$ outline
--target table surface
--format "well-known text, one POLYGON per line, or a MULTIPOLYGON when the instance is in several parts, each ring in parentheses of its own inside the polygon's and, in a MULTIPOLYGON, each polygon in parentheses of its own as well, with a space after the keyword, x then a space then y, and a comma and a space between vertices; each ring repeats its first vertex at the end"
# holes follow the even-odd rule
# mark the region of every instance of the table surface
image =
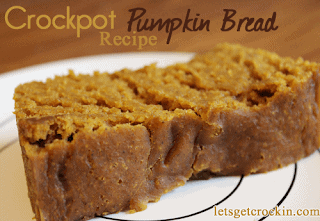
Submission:
MULTIPOLYGON (((202 52, 208 50, 218 43, 223 42, 239 43, 250 47, 261 48, 274 51, 283 56, 290 56, 296 58, 300 56, 305 59, 320 62, 320 49, 319 45, 320 29, 320 2, 316 0, 308 1, 297 0, 279 1, 231 1, 223 2, 182 0, 150 1, 125 1, 121 0, 103 1, 94 0, 89 2, 70 0, 57 0, 53 1, 43 0, 27 1, 13 0, 0 3, 0 9, 0 69, 0 73, 2 73, 36 64, 76 57, 98 54, 104 54, 124 52, 149 51, 175 51, 202 52), (210 20, 210 31, 182 32, 182 27, 173 32, 170 43, 166 44, 168 34, 163 30, 146 31, 134 34, 137 36, 142 35, 150 36, 154 34, 157 38, 157 45, 146 45, 139 51, 136 46, 118 46, 100 45, 100 31, 110 32, 111 37, 128 35, 133 36, 133 32, 128 32, 128 23, 131 13, 127 10, 143 6, 147 11, 142 19, 153 18, 157 19, 178 18, 185 19, 188 8, 190 11, 190 18, 196 18, 195 14, 199 13, 198 19, 210 20), (108 17, 112 9, 116 17, 112 31, 110 19, 105 30, 99 30, 92 27, 81 31, 81 36, 77 38, 77 31, 71 28, 58 30, 51 26, 44 30, 37 27, 35 19, 40 15, 47 15, 51 18, 59 14, 66 15, 67 6, 70 6, 70 14, 75 15, 87 14, 92 18, 99 13, 108 17), (279 28, 274 31, 256 31, 248 32, 242 27, 238 32, 235 27, 229 31, 220 31, 225 13, 222 9, 233 9, 237 11, 234 19, 238 25, 238 20, 245 17, 254 18, 256 22, 259 18, 268 19, 276 12, 276 19, 275 24, 279 28), (26 23, 29 15, 37 15, 31 22, 31 29, 25 27, 16 31, 9 27, 4 19, 6 11, 13 6, 20 6, 26 9, 26 13, 16 9, 9 14, 9 20, 11 24, 16 26, 26 23)), ((39 24, 46 25, 45 18, 41 18, 39 24)), ((64 20, 60 20, 61 25, 64 20)))

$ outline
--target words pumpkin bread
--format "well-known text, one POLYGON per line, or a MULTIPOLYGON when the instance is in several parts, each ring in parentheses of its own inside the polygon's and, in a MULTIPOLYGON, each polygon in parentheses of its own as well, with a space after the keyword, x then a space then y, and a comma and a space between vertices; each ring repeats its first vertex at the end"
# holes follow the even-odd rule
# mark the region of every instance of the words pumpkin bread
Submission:
POLYGON ((15 91, 15 111, 28 187, 32 207, 38 221, 77 220, 84 220, 100 215, 126 210, 139 211, 147 208, 147 203, 157 201, 165 193, 184 184, 190 178, 201 178, 202 174, 221 175, 245 175, 270 171, 295 162, 309 155, 319 147, 319 64, 307 62, 301 59, 282 58, 273 53, 258 49, 249 49, 238 45, 220 44, 208 53, 196 55, 190 62, 162 68, 151 65, 136 71, 124 70, 112 74, 76 75, 71 72, 66 76, 49 79, 45 82, 32 82, 18 86, 15 91))

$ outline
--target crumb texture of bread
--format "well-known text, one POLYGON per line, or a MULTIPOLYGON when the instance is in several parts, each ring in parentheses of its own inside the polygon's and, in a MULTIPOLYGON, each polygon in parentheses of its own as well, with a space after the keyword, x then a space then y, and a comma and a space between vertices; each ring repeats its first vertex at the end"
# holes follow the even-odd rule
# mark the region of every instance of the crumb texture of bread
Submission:
POLYGON ((95 72, 93 75, 75 74, 71 71, 65 76, 49 79, 45 82, 33 82, 20 85, 14 91, 15 111, 30 200, 37 221, 72 220, 86 220, 95 216, 129 210, 135 212, 146 209, 148 202, 157 202, 164 193, 184 184, 190 179, 201 179, 213 176, 238 175, 246 175, 271 171, 296 162, 314 152, 319 146, 319 64, 300 59, 283 58, 274 53, 259 49, 252 49, 237 45, 224 43, 218 45, 209 52, 197 55, 188 63, 180 63, 160 69, 153 64, 135 71, 125 69, 112 74, 95 72))

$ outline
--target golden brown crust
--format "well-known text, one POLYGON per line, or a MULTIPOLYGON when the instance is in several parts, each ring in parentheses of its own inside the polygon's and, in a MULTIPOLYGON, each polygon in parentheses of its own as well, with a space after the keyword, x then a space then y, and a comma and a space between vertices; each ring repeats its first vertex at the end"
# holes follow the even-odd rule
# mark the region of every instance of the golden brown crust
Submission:
POLYGON ((203 178, 220 175, 245 175, 270 171, 290 164, 309 155, 319 147, 319 65, 298 59, 281 58, 272 53, 259 50, 247 49, 237 45, 224 44, 203 55, 198 55, 187 64, 179 64, 163 69, 151 65, 135 72, 123 70, 112 75, 96 73, 93 77, 72 74, 42 83, 35 82, 17 87, 15 95, 17 123, 32 207, 38 220, 72 220, 87 219, 94 216, 126 210, 139 211, 145 209, 148 202, 160 200, 161 195, 185 183, 188 179, 203 178))

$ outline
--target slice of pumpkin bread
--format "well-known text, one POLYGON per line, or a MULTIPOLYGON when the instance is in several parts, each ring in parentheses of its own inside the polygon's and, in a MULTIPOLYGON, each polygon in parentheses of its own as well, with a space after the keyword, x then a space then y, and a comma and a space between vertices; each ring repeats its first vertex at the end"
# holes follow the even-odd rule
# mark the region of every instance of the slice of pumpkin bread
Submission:
POLYGON ((319 64, 307 62, 300 59, 282 58, 273 53, 258 49, 249 49, 238 45, 220 44, 208 53, 196 55, 190 62, 162 68, 151 65, 136 71, 124 70, 112 74, 76 75, 71 72, 66 76, 49 79, 45 82, 32 82, 18 86, 15 91, 15 111, 31 204, 37 220, 75 220, 86 219, 99 215, 126 210, 139 211, 145 209, 148 202, 157 201, 165 193, 184 184, 188 179, 200 177, 202 173, 218 175, 245 175, 270 171, 295 162, 309 155, 319 147, 319 64))

